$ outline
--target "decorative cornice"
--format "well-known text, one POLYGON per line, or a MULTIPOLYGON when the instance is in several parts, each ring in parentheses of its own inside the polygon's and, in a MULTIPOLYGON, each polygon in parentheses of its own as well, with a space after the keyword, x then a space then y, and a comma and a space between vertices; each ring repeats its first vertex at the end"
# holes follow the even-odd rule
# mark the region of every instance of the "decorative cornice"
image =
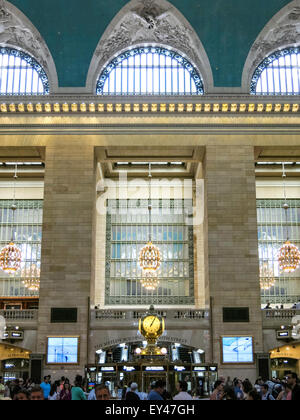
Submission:
POLYGON ((254 100, 247 98, 247 101, 214 101, 209 98, 196 99, 194 98, 190 101, 179 98, 175 101, 148 101, 130 101, 129 98, 122 98, 119 102, 115 99, 107 98, 103 100, 93 97, 82 100, 56 100, 49 97, 34 99, 26 97, 16 100, 5 97, 5 101, 0 102, 0 115, 9 114, 81 114, 143 114, 167 114, 171 115, 176 114, 203 114, 207 115, 211 114, 236 115, 255 114, 259 115, 264 114, 300 114, 300 101, 273 101, 262 98, 254 100))

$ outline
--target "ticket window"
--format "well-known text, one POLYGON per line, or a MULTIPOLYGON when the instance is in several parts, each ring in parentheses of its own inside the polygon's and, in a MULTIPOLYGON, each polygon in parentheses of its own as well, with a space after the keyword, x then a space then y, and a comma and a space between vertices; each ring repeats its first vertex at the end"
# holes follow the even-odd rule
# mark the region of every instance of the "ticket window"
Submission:
POLYGON ((202 370, 202 368, 199 369, 193 372, 193 391, 196 392, 197 396, 203 397, 209 395, 212 390, 214 385, 218 378, 218 374, 217 369, 213 368, 213 370, 210 370, 210 368, 206 368, 202 370))
POLYGON ((149 393, 151 389, 151 386, 154 382, 161 381, 165 382, 167 386, 168 391, 170 387, 169 385, 167 372, 156 373, 154 372, 143 372, 142 381, 142 387, 141 391, 147 393, 149 393))
POLYGON ((123 371, 119 373, 119 383, 122 388, 127 387, 130 383, 134 382, 138 384, 138 390, 141 391, 142 389, 142 376, 140 371, 134 370, 129 371, 125 370, 121 370, 123 371))
POLYGON ((105 384, 109 389, 112 396, 114 396, 115 390, 115 389, 119 387, 118 375, 117 375, 116 371, 111 371, 109 372, 105 371, 101 371, 96 375, 97 377, 97 381, 95 381, 99 384, 105 384))

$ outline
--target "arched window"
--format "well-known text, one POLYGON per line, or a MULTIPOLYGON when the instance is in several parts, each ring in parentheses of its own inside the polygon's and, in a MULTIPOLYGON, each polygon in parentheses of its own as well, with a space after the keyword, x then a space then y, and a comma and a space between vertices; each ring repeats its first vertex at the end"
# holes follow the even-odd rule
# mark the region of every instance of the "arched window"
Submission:
POLYGON ((202 80, 196 68, 186 59, 176 52, 162 47, 139 47, 125 52, 112 60, 100 75, 97 84, 96 93, 99 95, 202 95, 204 92, 202 80))
POLYGON ((300 95, 300 48, 289 48, 275 52, 264 60, 257 68, 252 79, 251 88, 251 94, 256 95, 300 95))
POLYGON ((49 94, 49 85, 48 78, 44 70, 36 60, 24 52, 9 48, 0 47, 0 95, 44 95, 49 94))

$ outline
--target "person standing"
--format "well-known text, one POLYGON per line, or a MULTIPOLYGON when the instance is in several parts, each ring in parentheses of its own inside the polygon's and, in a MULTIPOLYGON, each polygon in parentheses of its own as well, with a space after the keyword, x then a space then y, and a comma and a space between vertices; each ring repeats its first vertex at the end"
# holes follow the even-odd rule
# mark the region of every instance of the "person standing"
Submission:
POLYGON ((277 398, 278 401, 282 401, 291 400, 292 398, 292 390, 288 384, 287 383, 283 383, 282 387, 283 389, 279 394, 277 398))
POLYGON ((75 381, 75 385, 72 389, 71 391, 72 397, 72 401, 81 400, 86 400, 86 397, 84 392, 82 388, 83 381, 81 376, 79 375, 77 375, 75 381))
POLYGON ((96 386, 95 390, 96 400, 99 401, 107 400, 111 400, 111 396, 109 388, 104 384, 103 384, 96 386))
POLYGON ((220 380, 218 380, 214 385, 214 390, 210 397, 210 400, 213 401, 219 401, 223 399, 224 393, 224 382, 220 380))
POLYGON ((166 387, 164 382, 160 380, 156 382, 153 390, 151 391, 150 392, 148 396, 148 400, 153 401, 162 401, 164 400, 162 396, 166 387))
POLYGON ((187 383, 183 381, 179 381, 176 386, 178 393, 173 399, 174 400, 182 401, 185 400, 193 400, 192 396, 187 392, 188 390, 188 385, 187 383))
POLYGON ((43 391, 44 395, 44 399, 47 400, 50 394, 51 388, 51 386, 49 382, 49 376, 45 376, 44 378, 44 382, 41 383, 40 387, 43 391))
POLYGON ((3 400, 5 396, 5 388, 3 378, 1 375, 0 380, 0 400, 3 400))
POLYGON ((268 384, 264 384, 264 386, 263 384, 261 388, 262 394, 262 400, 274 401, 275 399, 269 391, 269 386, 268 384))
POLYGON ((60 393, 60 400, 65 401, 70 401, 72 398, 71 391, 71 387, 69 383, 70 382, 65 382, 64 385, 63 389, 60 393))
POLYGON ((287 375, 287 383, 290 388, 291 388, 292 392, 292 401, 300 401, 300 387, 298 383, 298 377, 296 373, 292 373, 287 375))

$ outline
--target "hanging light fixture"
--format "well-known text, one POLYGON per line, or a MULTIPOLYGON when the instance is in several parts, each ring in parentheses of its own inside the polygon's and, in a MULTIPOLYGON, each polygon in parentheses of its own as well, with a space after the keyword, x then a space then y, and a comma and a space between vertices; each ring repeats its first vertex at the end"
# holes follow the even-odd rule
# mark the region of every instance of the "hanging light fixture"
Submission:
POLYGON ((21 265, 21 260, 22 256, 21 251, 14 243, 14 234, 15 212, 17 209, 15 202, 15 195, 17 175, 17 164, 15 168, 14 180, 14 184, 13 203, 11 209, 13 213, 12 230, 12 238, 9 244, 2 249, 0 255, 0 267, 5 273, 10 274, 14 274, 20 269, 21 265))
POLYGON ((300 254, 299 250, 295 245, 291 243, 289 239, 288 226, 288 215, 287 213, 290 207, 287 202, 286 189, 285 178, 286 180, 285 166, 283 162, 283 176, 284 192, 285 202, 283 207, 285 211, 286 221, 286 226, 287 240, 284 244, 279 251, 278 256, 278 260, 280 268, 283 272, 287 273, 291 273, 297 270, 300 265, 300 254))
POLYGON ((157 272, 161 264, 161 254, 159 249, 152 243, 151 230, 151 214, 152 210, 151 193, 151 180, 152 176, 151 171, 151 162, 149 165, 149 197, 148 201, 149 221, 149 240, 146 246, 141 249, 139 257, 139 264, 142 270, 142 274, 141 283, 144 288, 150 291, 154 291, 158 287, 159 283, 157 272))
POLYGON ((260 267, 260 285, 262 290, 269 290, 273 287, 274 287, 276 282, 273 271, 269 266, 267 262, 264 262, 260 267))
POLYGON ((34 264, 29 268, 24 268, 21 272, 21 276, 23 279, 22 283, 23 283, 26 288, 31 291, 38 291, 40 287, 40 269, 34 264))

